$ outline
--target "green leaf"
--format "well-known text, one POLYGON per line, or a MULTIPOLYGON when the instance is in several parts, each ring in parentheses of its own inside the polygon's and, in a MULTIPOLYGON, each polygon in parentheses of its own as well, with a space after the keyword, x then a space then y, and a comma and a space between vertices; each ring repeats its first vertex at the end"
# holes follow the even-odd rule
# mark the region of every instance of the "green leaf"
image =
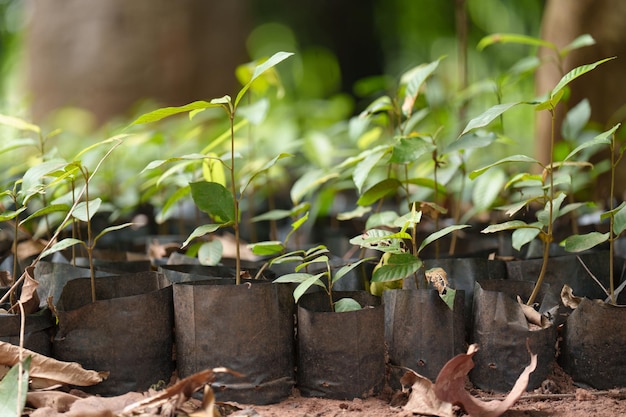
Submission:
POLYGON ((401 164, 408 164, 413 162, 422 156, 435 150, 435 146, 424 138, 417 136, 412 137, 403 137, 393 146, 390 162, 401 164))
POLYGON ((542 228, 528 224, 526 222, 519 220, 513 220, 509 221, 503 223, 491 225, 482 230, 481 233, 493 233, 508 230, 513 230, 523 228, 532 228, 540 230, 542 228))
POLYGON ((246 189, 249 185, 254 179, 254 178, 263 173, 267 171, 275 165, 280 160, 286 158, 293 157, 293 155, 288 153, 281 153, 276 156, 259 168, 254 170, 247 176, 241 179, 242 184, 243 184, 240 190, 240 194, 243 195, 246 189))
POLYGON ((345 221, 357 218, 361 218, 368 213, 372 211, 372 207, 362 207, 360 206, 350 211, 338 213, 336 216, 337 220, 341 221, 345 221))
POLYGON ((32 146, 34 147, 38 145, 38 142, 30 138, 20 138, 18 139, 7 139, 0 147, 0 154, 8 152, 12 150, 17 149, 28 146, 32 146))
POLYGON ((53 204, 46 206, 39 209, 20 222, 20 225, 26 223, 31 220, 49 214, 57 212, 62 212, 66 213, 70 210, 70 206, 66 204, 53 204))
POLYGON ((247 245, 252 251, 255 255, 262 256, 271 256, 280 253, 285 249, 281 241, 265 241, 263 242, 259 242, 252 244, 247 245))
POLYGON ((198 251, 198 258, 201 264, 204 265, 214 266, 218 264, 222 258, 223 250, 223 245, 219 239, 215 239, 208 242, 203 243, 200 247, 198 251))
POLYGON ((133 226, 136 223, 130 222, 126 223, 107 227, 100 232, 94 239, 94 245, 100 238, 109 233, 126 228, 133 226))
POLYGON ((595 62, 591 64, 583 65, 575 68, 570 71, 564 76, 560 80, 550 94, 550 99, 555 98, 569 83, 600 65, 611 60, 615 59, 617 57, 609 57, 595 62))
POLYGON ((477 45, 477 50, 482 51, 488 46, 499 43, 511 43, 534 46, 542 46, 557 50, 557 46, 550 42, 538 38, 525 35, 502 33, 495 33, 482 38, 477 45))
POLYGON ((626 228, 626 202, 622 202, 614 211, 614 217, 613 232, 615 236, 619 236, 626 228))
MULTIPOLYGON (((393 236, 398 236, 398 234, 382 229, 372 229, 363 234, 352 238, 349 242, 350 244, 370 249, 378 250, 384 252, 388 252, 397 253, 401 251, 401 239, 393 238, 393 236)), ((405 233, 401 235, 403 236, 407 235, 411 236, 405 233)))
POLYGON ((19 130, 26 131, 30 131, 39 134, 41 133, 39 126, 30 123, 20 118, 0 114, 0 124, 12 127, 19 130))
POLYGON ((466 127, 462 132, 460 136, 462 136, 467 133, 475 129, 487 126, 489 124, 495 119, 497 118, 506 111, 515 106, 523 103, 521 102, 515 102, 513 103, 499 104, 494 106, 490 108, 486 111, 478 116, 470 120, 466 127))
POLYGON ((384 212, 374 213, 369 216, 366 222, 365 229, 368 230, 376 228, 381 226, 385 226, 389 227, 393 226, 394 222, 398 217, 398 214, 394 211, 382 211, 384 212))
POLYGON ((196 228, 183 243, 181 247, 184 248, 194 239, 205 235, 214 232, 220 228, 226 226, 226 224, 206 224, 208 225, 203 225, 196 228))
POLYGON ((85 243, 78 239, 70 238, 66 238, 56 243, 46 250, 40 254, 40 258, 43 258, 49 255, 54 253, 65 249, 75 245, 80 244, 85 245, 85 243))
POLYGON ((470 225, 451 225, 432 234, 426 237, 422 242, 418 250, 418 253, 421 252, 424 247, 442 237, 457 230, 465 228, 470 227, 470 225))
POLYGON ((323 283, 320 278, 326 274, 321 272, 320 274, 314 275, 309 278, 298 285, 294 291, 294 299, 297 304, 300 298, 312 285, 316 285, 325 288, 323 283))
POLYGON ((21 417, 24 408, 28 391, 30 369, 32 357, 28 356, 22 362, 22 369, 21 388, 19 383, 20 381, 20 364, 13 365, 0 382, 0 416, 7 417, 21 417))
POLYGON ((602 243, 607 241, 610 237, 610 232, 604 233, 595 232, 591 232, 584 235, 573 235, 565 239, 562 243, 566 251, 571 252, 578 252, 587 250, 592 248, 602 243))
POLYGON ((160 212, 157 216, 156 221, 160 224, 164 222, 169 216, 169 212, 180 199, 189 194, 190 190, 190 186, 186 186, 178 188, 175 192, 171 194, 164 204, 160 212))
POLYGON ((355 300, 351 298, 342 298, 334 303, 334 312, 342 312, 357 311, 362 309, 361 305, 355 300))
POLYGON ((221 104, 204 101, 196 101, 185 105, 176 107, 166 107, 157 109, 148 113, 146 113, 138 117, 131 125, 135 125, 155 122, 167 117, 178 114, 196 110, 219 107, 221 106, 221 104))
POLYGON ((455 290, 451 288, 447 287, 444 293, 440 293, 441 298, 452 311, 454 310, 454 302, 456 294, 456 290, 455 290))
POLYGON ((290 195, 293 203, 297 204, 301 202, 302 198, 330 180, 339 176, 339 174, 335 172, 327 172, 323 170, 310 170, 295 181, 290 191, 290 195))
POLYGON ((337 281, 342 278, 346 275, 351 271, 363 263, 366 262, 370 261, 374 259, 373 257, 367 257, 369 258, 364 258, 359 260, 359 261, 346 265, 342 266, 334 275, 332 278, 332 282, 333 284, 337 281))
POLYGON ((525 244, 529 243, 533 240, 541 233, 540 224, 533 223, 538 228, 521 228, 514 230, 511 236, 512 242, 512 247, 519 251, 525 244))
POLYGON ((570 141, 575 141, 579 136, 584 128, 588 124, 591 114, 591 108, 588 99, 585 98, 568 111, 563 121, 561 129, 563 138, 570 141))
POLYGON ((0 222, 2 222, 14 219, 19 216, 19 214, 23 212, 27 207, 23 206, 17 210, 8 210, 1 213, 0 214, 0 222))
POLYGON ((372 204, 384 197, 395 194, 401 185, 400 181, 394 178, 388 178, 376 184, 370 188, 361 195, 357 201, 357 204, 361 206, 367 206, 372 204))
POLYGON ((560 56, 565 57, 572 50, 581 48, 582 47, 595 45, 596 43, 594 39, 590 34, 584 34, 579 36, 570 43, 560 50, 560 56))
POLYGON ((453 152, 486 147, 490 145, 497 139, 497 135, 492 132, 474 131, 461 136, 456 140, 449 144, 444 150, 444 154, 448 154, 453 152))
POLYGON ((25 194, 36 193, 40 190, 43 185, 43 178, 53 172, 61 170, 68 164, 65 160, 57 159, 41 162, 27 170, 23 177, 22 184, 22 188, 25 194))
POLYGON ((353 174, 353 180, 357 188, 357 190, 360 194, 362 192, 362 188, 368 178, 370 173, 375 166, 380 160, 382 156, 386 154, 388 150, 386 149, 381 149, 373 153, 371 153, 356 165, 353 174))
POLYGON ((592 146, 601 145, 611 145, 611 140, 610 138, 620 126, 620 123, 611 128, 611 129, 599 134, 592 139, 583 143, 570 152, 563 161, 567 161, 570 159, 576 154, 582 150, 588 148, 592 146))
POLYGON ((477 211, 484 211, 490 209, 499 195, 506 182, 506 175, 502 169, 493 169, 484 174, 475 181, 472 191, 472 201, 477 211))
POLYGON ((417 271, 422 265, 422 261, 418 258, 408 253, 401 253, 397 254, 392 254, 388 259, 386 264, 381 266, 374 271, 371 281, 374 282, 380 282, 395 281, 409 276, 417 271))
POLYGON ((423 84, 427 79, 437 68, 441 59, 440 59, 427 64, 422 64, 410 70, 402 76, 402 81, 406 81, 407 86, 404 101, 402 107, 402 111, 405 116, 410 116, 416 99, 423 84))
POLYGON ((496 162, 484 167, 477 170, 473 171, 469 174, 470 179, 474 179, 482 174, 486 171, 491 168, 502 164, 514 162, 539 163, 536 159, 529 157, 525 155, 515 155, 506 157, 496 162))
POLYGON ((288 52, 277 52, 264 62, 256 67, 251 78, 242 88, 237 95, 234 104, 235 108, 236 107, 252 84, 256 78, 257 78, 266 71, 288 58, 295 54, 288 52))
POLYGON ((370 116, 370 115, 382 112, 389 112, 393 110, 393 104, 391 98, 388 96, 381 96, 374 100, 359 116, 361 118, 365 118, 370 116))
POLYGON ((210 215, 216 222, 223 223, 227 223, 236 221, 235 216, 235 203, 232 193, 221 184, 212 182, 199 181, 190 183, 191 192, 193 200, 197 207, 202 211, 210 215))
POLYGON ((80 221, 86 222, 90 221, 97 212, 103 201, 99 198, 95 198, 87 203, 85 202, 81 202, 77 204, 75 208, 72 212, 72 216, 76 219, 80 221))
POLYGON ((109 144, 113 143, 112 150, 122 144, 122 140, 132 135, 129 134, 120 134, 95 143, 81 150, 73 159, 73 163, 79 163, 80 159, 87 153, 92 150, 98 147, 109 144))

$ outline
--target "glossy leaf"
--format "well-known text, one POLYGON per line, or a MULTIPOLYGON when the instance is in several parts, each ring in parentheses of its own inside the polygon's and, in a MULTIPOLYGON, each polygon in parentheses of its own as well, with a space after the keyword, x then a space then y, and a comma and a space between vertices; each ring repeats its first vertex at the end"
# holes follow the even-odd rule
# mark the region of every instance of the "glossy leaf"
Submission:
POLYGON ((61 212, 67 213, 71 207, 66 204, 52 204, 41 208, 34 212, 26 218, 21 221, 20 224, 27 223, 29 221, 42 216, 47 215, 52 213, 61 212))
POLYGON ((214 232, 220 228, 226 226, 226 224, 205 224, 207 225, 202 225, 198 227, 193 231, 183 243, 181 247, 184 248, 194 239, 205 235, 214 232))
POLYGON ((567 55, 571 50, 582 48, 582 47, 595 45, 596 43, 594 39, 590 34, 584 34, 579 36, 563 48, 561 49, 560 53, 563 57, 567 55))
POLYGON ((483 113, 476 117, 470 120, 466 127, 462 132, 460 136, 462 136, 475 129, 481 128, 486 126, 490 124, 493 120, 497 118, 505 112, 510 109, 522 103, 523 102, 515 102, 513 103, 499 104, 492 107, 487 110, 483 113))
POLYGON ((362 309, 361 305, 355 300, 351 298, 342 298, 334 303, 334 312, 342 312, 357 311, 362 309))
POLYGON ((386 264, 381 266, 374 271, 371 281, 374 282, 382 282, 399 280, 411 275, 417 271, 422 265, 422 261, 418 258, 408 253, 401 253, 397 254, 392 254, 388 259, 386 264))
POLYGON ((576 79, 600 65, 616 58, 617 57, 610 57, 595 62, 591 64, 583 65, 575 68, 570 71, 564 76, 561 79, 550 93, 550 99, 555 97, 571 82, 576 79))
POLYGON ((23 206, 16 210, 7 210, 1 213, 0 214, 0 222, 2 222, 14 219, 18 217, 20 213, 21 213, 26 210, 27 207, 23 206))
POLYGON ((373 257, 367 257, 369 258, 364 258, 352 263, 343 266, 336 272, 335 273, 332 278, 332 282, 334 285, 334 283, 342 278, 354 269, 366 262, 370 261, 374 259, 373 257))
POLYGON ((588 148, 592 146, 603 145, 611 145, 611 137, 620 126, 620 123, 611 128, 611 129, 597 135, 591 140, 584 142, 569 153, 564 159, 564 161, 568 161, 570 159, 579 152, 584 149, 588 148))
POLYGON ((407 117, 411 115, 415 101, 423 84, 437 68, 441 59, 440 59, 427 64, 423 64, 416 67, 404 74, 403 81, 406 81, 406 89, 404 101, 402 105, 402 112, 407 117))
POLYGON ((541 223, 532 223, 538 228, 521 228, 514 230, 511 236, 512 244, 513 248, 519 251, 522 247, 536 238, 540 234, 541 230, 541 223))
POLYGON ((457 230, 463 229, 471 226, 469 225, 452 225, 431 234, 424 239, 418 249, 418 253, 422 251, 427 245, 457 230))
POLYGON ((512 156, 506 157, 496 162, 484 167, 477 170, 473 171, 469 174, 470 179, 474 179, 489 169, 493 167, 507 163, 517 163, 521 162, 530 163, 535 163, 540 164, 536 159, 529 157, 525 155, 514 155, 512 156))
POLYGON ((197 101, 181 106, 160 108, 142 115, 130 124, 135 125, 156 122, 173 115, 189 112, 196 110, 202 110, 210 108, 220 107, 221 104, 204 101, 197 101))
POLYGON ((256 67, 253 73, 251 78, 242 88, 237 95, 234 102, 234 106, 237 107, 239 103, 254 81, 261 75, 266 71, 272 68, 281 62, 295 54, 288 52, 277 52, 268 59, 256 67))
POLYGON ((598 245, 607 241, 610 237, 610 233, 591 232, 584 235, 573 235, 565 239, 562 244, 567 252, 579 252, 583 251, 588 250, 598 245))
POLYGON ((41 253, 39 258, 43 258, 49 255, 54 253, 68 248, 75 245, 80 244, 84 245, 85 243, 79 239, 71 238, 66 238, 56 243, 46 250, 41 253))
POLYGON ((248 246, 252 251, 255 255, 264 256, 272 256, 282 252, 284 247, 281 241, 263 241, 265 242, 260 242, 248 245, 248 246))
POLYGON ((395 194, 401 185, 400 181, 396 179, 392 178, 388 178, 376 184, 367 190, 361 195, 357 201, 357 204, 361 206, 367 206, 372 204, 387 196, 395 194))
POLYGON ((222 223, 226 223, 235 221, 235 203, 232 193, 221 184, 203 181, 190 183, 191 194, 194 202, 200 210, 208 214, 217 222, 222 223))
POLYGON ((296 273, 287 274, 273 281, 275 283, 300 283, 295 289, 293 294, 295 302, 297 303, 302 295, 312 286, 315 285, 325 288, 325 286, 321 279, 326 273, 325 272, 314 275, 310 274, 296 272, 296 273))
POLYGON ((121 224, 110 226, 105 228, 100 232, 98 233, 94 239, 94 246, 98 240, 102 237, 109 233, 126 228, 133 226, 136 223, 129 222, 121 224))
POLYGON ((507 222, 491 225, 482 230, 481 233, 492 233, 509 230, 513 230, 523 228, 527 228, 542 229, 539 227, 530 225, 523 221, 519 220, 513 220, 507 222))

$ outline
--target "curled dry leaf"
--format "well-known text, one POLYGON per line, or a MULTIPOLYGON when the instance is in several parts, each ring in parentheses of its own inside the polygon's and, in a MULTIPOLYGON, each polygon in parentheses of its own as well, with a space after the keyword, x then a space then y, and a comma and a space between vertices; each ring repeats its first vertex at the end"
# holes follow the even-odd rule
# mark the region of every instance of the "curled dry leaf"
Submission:
POLYGON ((425 271, 425 275, 428 281, 430 281, 435 289, 440 293, 438 294, 443 294, 446 288, 449 284, 446 271, 440 267, 435 267, 425 271))
POLYGON ((412 388, 406 405, 402 408, 407 411, 422 415, 429 415, 443 417, 454 417, 452 404, 439 399, 433 390, 433 383, 427 378, 411 370, 406 372, 400 380, 403 387, 403 391, 408 388, 412 388))
POLYGON ((535 369, 537 364, 537 355, 530 353, 530 363, 521 374, 510 392, 504 400, 482 401, 470 395, 465 389, 465 380, 468 373, 474 366, 472 358, 479 348, 474 344, 469 346, 467 353, 456 356, 446 363, 440 372, 434 385, 433 389, 438 398, 443 401, 462 407, 471 417, 498 417, 510 408, 519 398, 525 391, 528 384, 529 376, 535 369))
POLYGON ((22 286, 20 297, 20 301, 23 305, 25 314, 31 314, 35 312, 39 309, 39 298, 36 291, 39 284, 33 277, 34 271, 34 267, 29 265, 24 272, 25 276, 22 286))
MULTIPOLYGON (((48 386, 60 384, 64 384, 80 386, 89 386, 94 385, 100 382, 108 376, 108 372, 98 372, 90 370, 86 370, 77 363, 59 361, 23 348, 22 357, 32 356, 30 375, 34 385, 43 386, 48 386)), ((12 344, 0 341, 0 365, 12 366, 19 362, 20 354, 20 348, 12 344)))
POLYGON ((518 295, 517 300, 527 321, 532 324, 538 326, 543 329, 551 326, 552 324, 548 317, 547 317, 536 310, 532 306, 526 305, 518 295))
POLYGON ((562 303, 567 307, 572 309, 576 309, 582 300, 583 298, 575 296, 573 292, 572 288, 565 284, 562 289, 560 294, 562 303))

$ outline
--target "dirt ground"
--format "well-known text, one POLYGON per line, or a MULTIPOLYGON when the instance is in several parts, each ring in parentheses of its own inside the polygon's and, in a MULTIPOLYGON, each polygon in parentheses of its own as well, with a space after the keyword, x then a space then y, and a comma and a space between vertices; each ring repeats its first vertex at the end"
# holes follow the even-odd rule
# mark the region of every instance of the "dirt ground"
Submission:
MULTIPOLYGON (((606 391, 587 390, 575 386, 569 377, 556 365, 549 377, 538 390, 524 394, 515 405, 501 416, 506 417, 520 417, 524 416, 543 417, 551 416, 558 417, 626 417, 626 389, 606 391)), ((319 398, 304 398, 295 389, 292 396, 278 404, 260 406, 238 404, 231 416, 294 417, 338 417, 342 416, 357 417, 405 417, 421 415, 402 408, 406 402, 406 395, 399 392, 383 394, 376 398, 356 399, 349 401, 334 400, 319 398)), ((484 401, 503 397, 470 388, 470 394, 484 401)), ((460 417, 466 415, 462 410, 456 409, 456 415, 460 417)))

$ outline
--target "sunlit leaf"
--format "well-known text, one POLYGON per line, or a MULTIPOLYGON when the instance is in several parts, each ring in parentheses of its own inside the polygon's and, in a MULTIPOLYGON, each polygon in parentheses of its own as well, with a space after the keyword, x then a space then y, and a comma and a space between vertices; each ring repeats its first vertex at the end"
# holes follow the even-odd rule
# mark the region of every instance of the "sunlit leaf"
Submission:
POLYGON ((76 219, 80 221, 86 222, 90 221, 92 217, 96 214, 102 202, 101 198, 96 198, 86 203, 87 202, 82 202, 76 205, 75 209, 72 212, 72 216, 76 219))
POLYGON ((288 58, 295 54, 288 52, 282 52, 282 51, 274 54, 268 59, 256 67, 253 73, 251 78, 242 88, 237 95, 233 106, 237 107, 239 103, 245 94, 257 77, 258 77, 266 71, 288 58))
POLYGON ((205 101, 196 101, 185 105, 176 107, 168 107, 160 108, 142 115, 130 124, 135 125, 155 122, 167 117, 178 114, 188 112, 195 110, 219 107, 221 104, 212 103, 205 101))
POLYGON ((367 190, 361 195, 357 201, 357 204, 361 206, 367 206, 372 204, 387 196, 395 194, 401 185, 400 181, 394 178, 388 178, 376 184, 367 190))
POLYGON ((417 271, 422 265, 422 261, 418 258, 408 253, 401 253, 397 254, 392 254, 388 259, 386 264, 381 266, 374 271, 371 281, 374 282, 382 282, 399 280, 411 275, 417 271))
POLYGON ((529 157, 525 155, 514 155, 512 156, 506 157, 496 162, 484 167, 477 170, 473 171, 469 174, 470 179, 474 179, 485 172, 491 168, 502 164, 509 163, 525 162, 526 163, 535 163, 540 164, 536 159, 529 157))
POLYGON ((401 164, 407 164, 415 161, 422 156, 431 152, 435 149, 435 145, 424 138, 417 136, 411 137, 402 137, 393 147, 390 162, 401 164))
POLYGON ((75 245, 80 244, 84 245, 85 243, 79 239, 71 238, 66 238, 56 243, 46 250, 40 254, 40 258, 43 258, 49 255, 54 253, 65 249, 75 245))
POLYGON ((530 225, 523 221, 519 220, 513 220, 502 223, 491 225, 482 230, 481 233, 493 233, 508 230, 513 230, 521 228, 529 228, 540 229, 539 227, 530 225))
POLYGON ((483 113, 476 117, 470 120, 465 128, 462 132, 460 136, 462 136, 471 131, 475 129, 484 127, 490 124, 492 121, 511 108, 517 106, 523 102, 515 102, 513 103, 499 104, 492 107, 487 110, 483 113))
POLYGON ((356 165, 353 174, 353 180, 358 192, 361 193, 362 192, 362 188, 369 176, 372 170, 381 159, 387 152, 387 149, 380 149, 373 153, 368 154, 365 158, 356 165))
POLYGON ((556 50, 557 48, 555 44, 536 37, 518 34, 502 33, 495 33, 482 38, 477 45, 477 48, 480 52, 488 46, 499 43, 505 44, 507 43, 511 43, 534 46, 544 46, 556 50))
POLYGON ((369 258, 363 258, 355 262, 343 266, 338 270, 337 271, 332 278, 332 282, 333 284, 337 281, 344 277, 346 275, 351 271, 356 268, 360 265, 373 259, 375 259, 371 257, 367 257, 369 258))
POLYGON ((268 256, 275 255, 282 252, 285 249, 281 241, 263 241, 265 242, 260 242, 248 245, 248 246, 252 251, 255 255, 264 256, 268 256))
POLYGON ((511 235, 512 245, 513 248, 519 251, 526 244, 532 241, 538 236, 541 231, 540 224, 534 224, 538 228, 521 228, 514 230, 511 235))
POLYGON ((610 57, 595 62, 591 64, 583 65, 575 68, 570 71, 564 76, 561 79, 551 92, 550 94, 550 98, 554 97, 562 91, 564 87, 568 85, 569 83, 600 65, 611 60, 615 59, 617 57, 610 57))
POLYGON ((39 134, 41 131, 39 127, 20 118, 11 116, 3 115, 0 114, 0 124, 12 127, 19 130, 26 131, 30 131, 39 134))
POLYGON ((186 247, 193 239, 203 236, 210 233, 214 232, 220 228, 225 226, 225 224, 208 224, 197 227, 182 244, 182 248, 186 247))
POLYGON ((351 298, 342 298, 334 303, 334 308, 335 312, 342 312, 357 311, 362 308, 360 304, 355 300, 351 298))

